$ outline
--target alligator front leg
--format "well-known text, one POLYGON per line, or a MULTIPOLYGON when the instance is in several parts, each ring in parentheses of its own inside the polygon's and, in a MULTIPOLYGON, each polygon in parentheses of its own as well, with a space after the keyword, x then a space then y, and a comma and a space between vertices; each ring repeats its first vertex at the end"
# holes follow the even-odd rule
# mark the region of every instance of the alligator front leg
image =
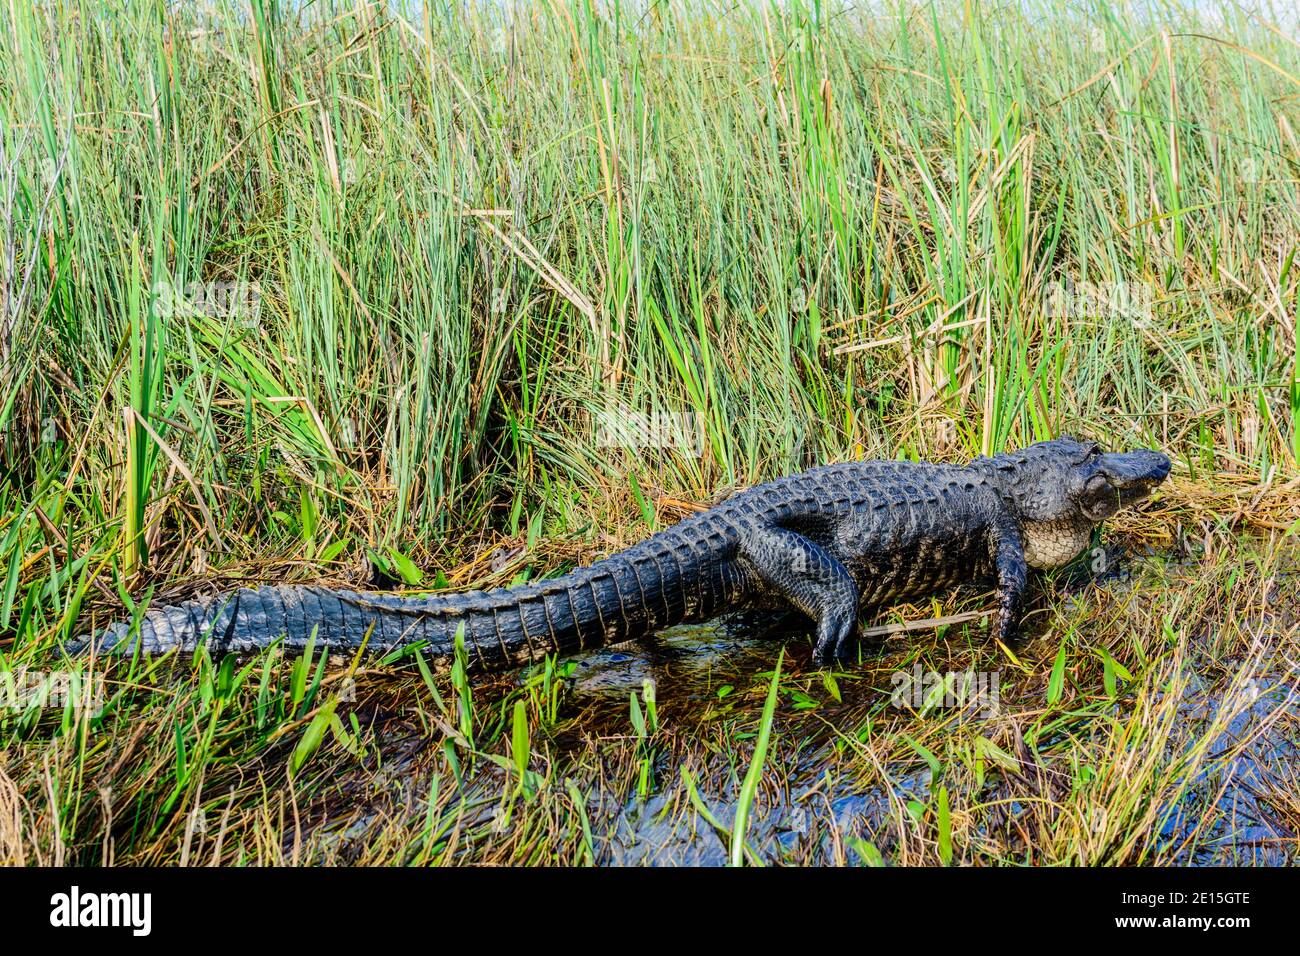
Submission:
POLYGON ((997 578, 999 614, 995 633, 998 640, 1008 644, 1018 637, 1020 613, 1028 572, 1019 525, 1009 516, 1004 516, 994 523, 990 530, 990 551, 997 578))
POLYGON ((847 655, 857 631, 859 589, 846 567, 832 554, 806 537, 787 529, 757 525, 747 530, 740 546, 740 555, 764 585, 814 620, 817 626, 814 660, 821 667, 847 655))

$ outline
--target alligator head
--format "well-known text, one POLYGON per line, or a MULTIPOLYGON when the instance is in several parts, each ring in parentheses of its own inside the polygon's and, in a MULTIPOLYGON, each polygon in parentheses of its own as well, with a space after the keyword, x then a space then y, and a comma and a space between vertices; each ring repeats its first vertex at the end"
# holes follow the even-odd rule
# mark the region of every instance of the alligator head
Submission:
POLYGON ((1021 523, 1027 562, 1032 567, 1043 569, 1061 566, 1076 557, 1088 544, 1094 527, 1124 508, 1144 498, 1167 477, 1171 466, 1168 456, 1146 448, 1122 453, 1106 453, 1095 443, 1064 437, 984 460, 991 480, 1021 523))

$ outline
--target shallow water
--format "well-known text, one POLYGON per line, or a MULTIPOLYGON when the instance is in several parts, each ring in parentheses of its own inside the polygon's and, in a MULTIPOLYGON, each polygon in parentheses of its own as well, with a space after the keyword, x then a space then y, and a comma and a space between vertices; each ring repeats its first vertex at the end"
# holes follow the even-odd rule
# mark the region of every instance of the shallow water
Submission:
MULTIPOLYGON (((932 803, 930 767, 913 754, 900 759, 896 740, 919 720, 982 719, 973 711, 941 709, 928 718, 889 709, 891 675, 917 666, 1001 672, 1002 723, 989 722, 989 735, 1010 721, 1018 737, 1024 719, 1043 712, 1043 677, 1062 639, 1046 624, 1051 615, 1032 612, 1014 654, 1033 664, 1028 677, 1012 669, 978 624, 894 636, 863 649, 860 661, 837 672, 837 701, 810 660, 811 638, 806 628, 777 622, 734 619, 674 628, 645 641, 630 642, 571 659, 559 732, 549 745, 562 777, 582 771, 596 863, 607 865, 719 865, 727 862, 727 841, 688 800, 681 776, 684 766, 696 777, 699 798, 721 827, 730 829, 751 745, 737 742, 753 731, 771 673, 784 647, 782 694, 764 780, 750 818, 747 845, 765 863, 858 864, 874 847, 887 863, 908 861, 899 846, 919 829, 911 813, 932 803), (661 732, 653 737, 651 782, 643 798, 628 783, 636 746, 628 720, 630 697, 643 694, 652 684, 661 732), (856 735, 884 757, 878 768, 846 753, 844 735, 856 735)), ((1247 740, 1242 752, 1225 765, 1210 760, 1174 805, 1160 808, 1163 857, 1192 866, 1296 861, 1295 819, 1278 806, 1278 792, 1294 782, 1300 721, 1296 672, 1282 655, 1260 659, 1249 683, 1190 675, 1178 701, 1180 723, 1191 741, 1221 712, 1233 715, 1211 743, 1211 753, 1221 753, 1247 740)), ((1069 804, 1068 741, 1058 735, 1038 741, 1045 763, 1023 751, 1025 777, 991 772, 981 785, 944 778, 957 806, 991 806, 963 839, 990 848, 986 857, 1033 862, 1033 843, 1012 851, 1032 800, 1069 804)), ((1060 604, 1131 598, 1143 561, 1155 561, 1171 576, 1196 567, 1186 556, 1129 556, 1115 550, 1093 570, 1060 575, 1051 588, 1060 604)), ((408 794, 424 791, 416 757, 432 744, 407 725, 385 729, 385 762, 408 794)), ((488 819, 506 781, 492 767, 468 785, 476 823, 488 819)), ((1098 732, 1109 717, 1124 718, 1132 703, 1122 693, 1112 706, 1073 725, 1070 734, 1098 732)), ((1210 642, 1212 633, 1194 631, 1189 642, 1210 642)), ((338 837, 364 839, 364 826, 338 837)))
MULTIPOLYGON (((1295 687, 1274 680, 1249 707, 1233 717, 1212 748, 1216 752, 1249 737, 1252 741, 1227 769, 1195 783, 1177 806, 1171 807, 1161 834, 1173 845, 1179 845, 1211 807, 1220 815, 1198 842, 1175 858, 1186 865, 1282 864, 1295 859, 1297 840, 1258 795, 1277 782, 1279 768, 1297 766, 1297 743, 1283 723, 1267 721, 1279 708, 1300 720, 1295 687)), ((900 768, 890 784, 861 789, 851 775, 823 773, 837 761, 824 743, 782 768, 784 799, 767 804, 750 818, 750 843, 764 859, 779 860, 800 847, 799 861, 832 864, 857 861, 855 851, 842 845, 844 837, 879 838, 907 801, 930 802, 930 769, 900 768)), ((656 793, 644 801, 632 797, 616 805, 593 803, 591 813, 616 821, 600 857, 607 864, 720 865, 728 859, 726 843, 691 810, 674 812, 670 800, 656 793)), ((628 696, 650 677, 664 689, 683 676, 658 653, 630 647, 596 656, 583 667, 573 694, 606 698, 625 709, 628 696)), ((689 673, 725 680, 737 660, 726 653, 749 649, 764 669, 771 666, 772 652, 762 652, 759 642, 740 641, 699 627, 665 636, 664 641, 677 655, 668 659, 689 673)), ((1203 721, 1230 704, 1226 687, 1200 686, 1186 689, 1187 719, 1203 721)), ((739 788, 713 787, 705 801, 712 815, 729 828, 736 812, 734 802, 717 796, 739 788)), ((1000 793, 995 782, 981 797, 992 800, 1000 793)), ((1007 817, 1017 816, 1024 809, 1012 803, 1007 817)))
MULTIPOLYGON (((1215 822, 1173 858, 1187 865, 1280 864, 1296 859, 1297 839, 1267 802, 1266 793, 1277 786, 1282 768, 1298 766, 1294 729, 1300 720, 1296 674, 1284 659, 1263 661, 1261 670, 1242 687, 1192 677, 1182 695, 1181 714, 1189 727, 1208 723, 1218 712, 1235 713, 1210 747, 1212 753, 1249 741, 1233 762, 1194 782, 1177 805, 1167 808, 1161 832, 1171 847, 1183 845, 1202 817, 1209 814, 1215 822), (1243 709, 1237 699, 1243 692, 1254 699, 1243 709)), ((796 660, 807 654, 807 633, 786 628, 755 636, 740 628, 710 625, 677 628, 662 634, 651 644, 628 644, 583 658, 575 674, 574 701, 603 702, 621 712, 647 679, 655 682, 659 700, 708 707, 719 684, 746 681, 746 675, 771 670, 782 638, 796 660)), ((889 784, 860 788, 852 776, 824 772, 837 761, 825 741, 782 767, 784 796, 750 819, 751 844, 764 858, 779 859, 802 845, 801 862, 843 863, 857 856, 842 838, 880 836, 909 800, 929 803, 931 770, 900 767, 889 784)), ((617 806, 594 806, 594 812, 612 815, 617 822, 604 848, 603 862, 618 864, 720 864, 727 859, 723 840, 693 812, 674 812, 663 796, 628 800, 617 806)), ((1187 555, 1131 555, 1112 547, 1093 566, 1083 565, 1056 583, 1067 609, 1089 589, 1101 587, 1121 598, 1134 589, 1140 562, 1156 559, 1171 573, 1195 567, 1195 558, 1187 555)), ((717 795, 739 789, 718 787, 706 799, 710 812, 727 827, 735 814, 734 803, 717 795)), ((1036 653, 1036 642, 1055 642, 1060 638, 1030 629, 1020 648, 1029 658, 1050 659, 1050 654, 1036 653)), ((869 680, 856 682, 846 694, 846 706, 885 693, 869 680)), ((893 655, 888 645, 862 663, 868 678, 893 655)), ((993 652, 978 656, 974 662, 962 660, 959 667, 1004 667, 993 652)), ((1012 687, 1010 706, 1037 706, 1038 701, 1017 701, 1012 687)), ((1024 809, 1012 801, 1005 818, 1016 817, 1024 809)), ((993 799, 999 788, 994 782, 983 797, 993 799)))

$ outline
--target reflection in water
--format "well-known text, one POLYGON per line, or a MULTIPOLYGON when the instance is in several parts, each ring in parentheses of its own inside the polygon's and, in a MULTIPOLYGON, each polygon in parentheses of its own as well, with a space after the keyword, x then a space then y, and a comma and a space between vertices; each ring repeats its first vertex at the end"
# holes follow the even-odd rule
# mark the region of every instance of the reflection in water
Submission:
MULTIPOLYGON (((783 642, 794 642, 808 630, 770 626, 747 630, 746 622, 725 619, 714 623, 677 626, 645 640, 626 642, 576 658, 572 694, 576 702, 590 697, 626 703, 631 692, 640 691, 646 679, 654 681, 662 700, 696 701, 708 696, 719 677, 736 678, 771 666, 783 642)), ((792 645, 786 653, 797 651, 792 645)))

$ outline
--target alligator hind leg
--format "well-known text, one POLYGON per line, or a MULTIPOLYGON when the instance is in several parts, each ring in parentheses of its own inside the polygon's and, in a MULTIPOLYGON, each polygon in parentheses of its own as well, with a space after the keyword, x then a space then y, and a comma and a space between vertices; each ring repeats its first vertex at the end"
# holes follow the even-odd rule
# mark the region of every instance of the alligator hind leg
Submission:
POLYGON ((804 536, 786 529, 761 526, 747 528, 739 550, 740 557, 767 588, 816 621, 815 663, 823 666, 843 658, 849 651, 857 631, 859 589, 845 566, 832 554, 804 536))

